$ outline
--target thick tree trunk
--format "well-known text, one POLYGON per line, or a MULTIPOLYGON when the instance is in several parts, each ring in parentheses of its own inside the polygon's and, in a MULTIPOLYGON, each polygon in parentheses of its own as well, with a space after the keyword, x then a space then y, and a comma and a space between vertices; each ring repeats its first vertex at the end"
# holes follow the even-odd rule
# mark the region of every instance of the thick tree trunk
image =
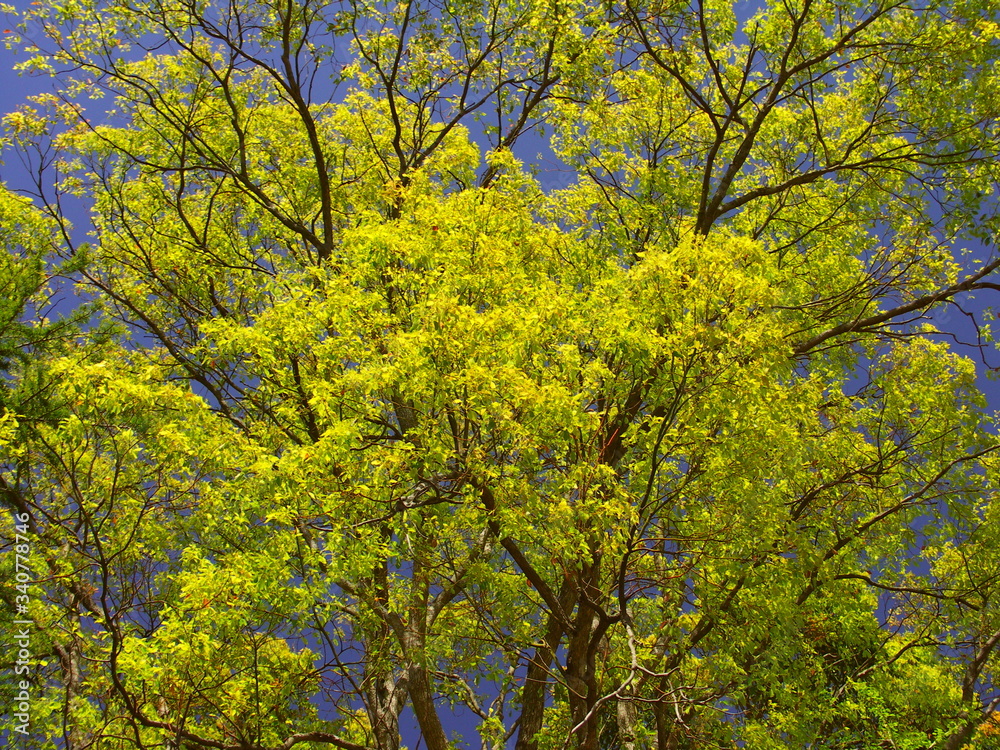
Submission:
POLYGON ((578 727, 576 745, 581 750, 598 750, 600 732, 598 717, 595 708, 600 697, 596 674, 595 655, 602 633, 596 632, 599 623, 598 612, 587 601, 594 601, 599 597, 600 565, 600 554, 595 554, 593 561, 583 569, 578 579, 581 595, 574 622, 574 629, 567 652, 566 673, 572 726, 578 727))
POLYGON ((65 688, 64 711, 64 725, 65 731, 64 738, 67 750, 76 750, 84 745, 80 730, 69 716, 78 693, 81 675, 80 668, 81 647, 77 638, 73 637, 68 645, 55 644, 55 652, 58 657, 62 671, 65 688))
MULTIPOLYGON (((547 619, 545 639, 537 649, 528 664, 524 687, 521 696, 522 706, 517 740, 515 746, 515 750, 537 750, 536 736, 543 726, 546 697, 552 660, 565 631, 557 615, 550 613, 547 619)), ((559 602, 563 612, 570 612, 574 608, 577 598, 576 587, 567 582, 562 585, 559 595, 559 602)))
POLYGON ((406 678, 396 679, 390 674, 376 674, 366 679, 366 710, 377 750, 399 750, 400 746, 399 715, 403 705, 403 697, 406 693, 406 678))
MULTIPOLYGON (((383 619, 373 632, 366 633, 364 639, 369 650, 365 663, 364 686, 366 709, 377 750, 400 750, 399 716, 404 705, 408 687, 408 675, 395 673, 389 659, 380 659, 381 654, 373 653, 372 649, 386 648, 396 638, 393 629, 387 620, 383 619)), ((375 594, 376 600, 382 603, 388 602, 389 594, 388 569, 385 562, 374 565, 371 579, 367 584, 375 594)), ((381 531, 384 539, 391 539, 391 530, 384 526, 381 531)))
POLYGON ((412 588, 406 621, 404 628, 402 647, 407 663, 408 688, 411 706, 419 724, 421 736, 428 750, 448 750, 449 744, 434 701, 434 687, 431 675, 432 665, 426 656, 426 640, 431 618, 429 611, 430 599, 429 549, 418 531, 411 540, 413 552, 412 588))
POLYGON ((422 738, 428 750, 448 750, 448 741, 434 702, 432 685, 427 670, 423 665, 416 663, 411 663, 408 668, 410 702, 419 725, 422 738))
POLYGON ((638 713, 634 702, 625 698, 621 698, 616 701, 617 707, 617 728, 621 747, 625 750, 639 750, 647 745, 636 742, 636 728, 638 720, 638 713))

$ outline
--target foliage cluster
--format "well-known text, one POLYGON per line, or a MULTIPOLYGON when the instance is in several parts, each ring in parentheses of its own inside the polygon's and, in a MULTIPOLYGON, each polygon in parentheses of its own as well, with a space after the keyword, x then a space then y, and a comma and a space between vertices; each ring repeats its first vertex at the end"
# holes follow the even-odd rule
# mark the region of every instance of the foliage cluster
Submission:
MULTIPOLYGON (((421 0, 384 4, 362 0, 43 0, 20 16, 25 69, 54 74, 59 88, 5 116, 9 143, 36 172, 36 201, 0 194, 0 363, 3 367, 0 496, 11 511, 31 518, 36 702, 28 748, 289 750, 293 747, 398 750, 408 707, 429 750, 470 742, 489 749, 624 748, 997 748, 1000 555, 997 434, 977 384, 976 366, 937 327, 976 293, 997 292, 1000 8, 994 0, 787 0, 745 10, 719 0, 421 0), (40 321, 47 279, 61 272, 93 303, 86 326, 40 321), (77 245, 64 205, 76 195, 90 204, 89 243, 77 245), (476 731, 457 736, 451 711, 471 717, 476 731)), ((992 347, 988 321, 978 317, 979 350, 992 347)), ((3 619, 13 620, 15 590, 4 590, 3 619)), ((5 516, 0 529, 9 550, 15 523, 5 516)))

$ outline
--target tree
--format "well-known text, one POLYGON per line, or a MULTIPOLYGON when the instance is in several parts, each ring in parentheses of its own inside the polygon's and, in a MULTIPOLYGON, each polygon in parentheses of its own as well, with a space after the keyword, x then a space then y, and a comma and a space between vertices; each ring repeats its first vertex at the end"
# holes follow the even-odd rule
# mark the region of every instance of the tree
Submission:
MULTIPOLYGON (((15 462, 21 457, 19 418, 34 424, 57 424, 60 418, 58 399, 52 400, 53 385, 44 369, 33 366, 36 359, 64 351, 67 340, 74 334, 82 311, 50 323, 43 315, 50 308, 53 289, 52 276, 77 270, 83 257, 60 268, 44 261, 58 244, 56 227, 24 199, 14 195, 0 185, 0 288, 4 297, 0 303, 0 399, 0 449, 13 472, 0 474, 0 496, 5 506, 27 519, 32 509, 19 492, 15 462)), ((17 607, 27 599, 27 584, 18 582, 17 555, 24 552, 23 542, 12 533, 14 525, 5 517, 4 538, 12 553, 3 556, 4 581, 9 582, 2 595, 4 608, 0 618, 3 624, 2 644, 11 666, 15 669, 21 646, 15 637, 21 627, 15 624, 17 607)), ((0 686, 0 696, 5 706, 17 706, 20 680, 16 677, 0 686)))
MULTIPOLYGON (((993 747, 1000 699, 995 674, 1000 631, 995 429, 970 360, 933 322, 979 293, 1000 290, 993 236, 997 226, 998 7, 990 2, 775 2, 745 14, 722 2, 417 2, 395 3, 94 1, 40 4, 23 14, 19 34, 33 52, 23 68, 55 74, 59 89, 6 117, 11 137, 36 168, 38 208, 56 228, 101 332, 34 360, 55 417, 18 413, 18 446, 4 455, 4 501, 31 520, 35 580, 29 614, 51 653, 37 653, 34 741, 75 748, 400 748, 403 710, 409 706, 428 750, 462 740, 488 748, 993 747), (76 246, 61 198, 75 193, 91 202, 91 244, 76 246), (556 187, 517 157, 541 148, 568 179, 556 187), (476 731, 457 738, 449 710, 475 717, 476 731), (105 116, 85 101, 104 95, 105 116)), ((978 350, 990 350, 989 313, 977 317, 978 350)))

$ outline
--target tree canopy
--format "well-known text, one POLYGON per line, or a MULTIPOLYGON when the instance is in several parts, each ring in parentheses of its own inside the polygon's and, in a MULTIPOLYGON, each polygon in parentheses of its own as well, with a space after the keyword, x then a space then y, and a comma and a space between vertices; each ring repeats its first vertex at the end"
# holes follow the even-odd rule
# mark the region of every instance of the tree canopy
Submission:
POLYGON ((13 584, 4 591, 8 667, 16 617, 33 622, 32 732, 6 731, 28 749, 400 750, 412 716, 422 748, 555 749, 1000 748, 1000 513, 997 427, 976 379, 992 351, 988 294, 999 292, 1000 5, 992 0, 774 0, 753 7, 709 0, 419 0, 386 4, 349 0, 45 0, 29 5, 9 38, 26 53, 21 68, 54 76, 55 89, 5 115, 8 142, 32 172, 32 200, 0 193, 0 366, 4 575, 12 582, 19 528, 30 537, 30 606, 17 616, 13 584), (61 276, 88 305, 73 321, 43 319, 47 290, 61 276), (972 319, 976 347, 955 346, 947 320, 972 319))

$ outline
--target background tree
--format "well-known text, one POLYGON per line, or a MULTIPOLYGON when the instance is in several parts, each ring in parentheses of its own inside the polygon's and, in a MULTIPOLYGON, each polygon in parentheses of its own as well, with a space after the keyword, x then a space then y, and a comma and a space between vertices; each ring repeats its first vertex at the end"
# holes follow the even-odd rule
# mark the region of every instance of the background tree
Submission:
MULTIPOLYGON (((23 439, 38 424, 56 425, 63 415, 53 394, 55 387, 46 369, 36 366, 39 359, 64 351, 83 315, 83 310, 52 322, 45 315, 51 314, 59 276, 79 269, 83 256, 71 264, 56 265, 53 255, 60 243, 57 227, 25 199, 0 186, 0 293, 4 297, 0 301, 0 444, 7 469, 0 477, 0 500, 6 510, 3 521, 5 547, 13 540, 14 524, 10 514, 31 514, 31 501, 22 493, 23 439)), ((5 668, 13 669, 20 648, 13 639, 22 626, 15 627, 12 622, 18 618, 15 560, 14 554, 4 554, 2 565, 7 586, 2 593, 4 607, 0 619, 3 625, 2 643, 5 655, 5 668)), ((0 692, 0 699, 8 706, 15 706, 21 676, 5 681, 0 692)), ((35 644, 49 644, 42 634, 35 644)), ((49 542, 60 543, 62 539, 52 538, 49 542)))
POLYGON ((410 707, 429 750, 450 746, 453 706, 476 718, 477 731, 460 739, 490 748, 969 747, 995 743, 997 612, 996 441, 972 361, 951 350, 929 316, 996 282, 997 8, 989 3, 771 3, 741 17, 723 3, 207 3, 146 1, 39 5, 23 15, 22 37, 36 50, 24 67, 55 73, 60 91, 6 117, 12 139, 34 154, 40 207, 54 227, 66 227, 62 196, 75 192, 91 201, 91 247, 77 249, 67 228, 63 244, 110 335, 87 336, 36 363, 58 418, 24 421, 16 450, 7 447, 4 481, 31 516, 42 575, 31 614, 53 649, 36 678, 52 689, 35 738, 77 748, 400 748, 402 709, 410 707), (517 156, 542 148, 569 179, 546 189, 517 156), (110 101, 106 116, 86 112, 87 95, 110 101))

